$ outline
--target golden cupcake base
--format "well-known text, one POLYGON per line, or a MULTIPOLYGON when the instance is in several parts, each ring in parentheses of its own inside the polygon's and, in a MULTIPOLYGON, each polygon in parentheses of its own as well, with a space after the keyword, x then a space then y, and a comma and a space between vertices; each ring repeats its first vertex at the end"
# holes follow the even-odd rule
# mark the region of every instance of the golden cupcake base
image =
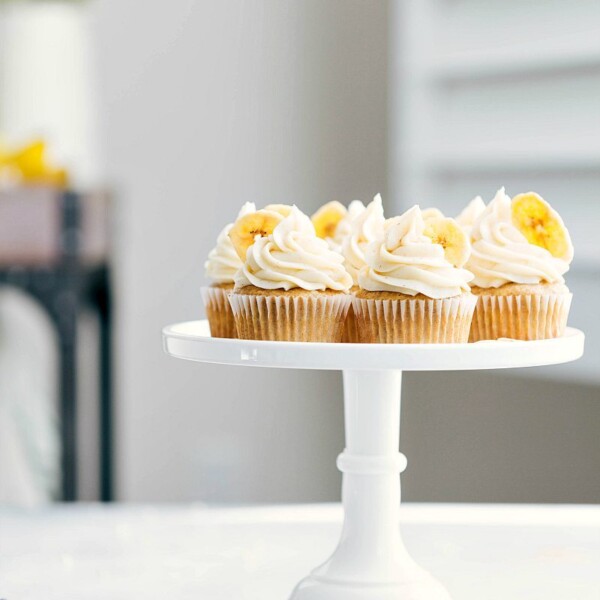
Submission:
POLYGON ((507 284, 498 288, 492 289, 473 287, 472 291, 478 298, 470 333, 469 341, 492 340, 503 338, 522 340, 537 340, 561 337, 566 329, 572 296, 567 287, 561 284, 541 284, 535 285, 507 284))
POLYGON ((421 343, 460 343, 468 341, 471 322, 477 298, 468 292, 452 298, 440 299, 431 299, 423 296, 413 297, 391 292, 360 292, 355 295, 352 302, 359 342, 364 343, 410 344, 421 343))
POLYGON ((297 288, 289 291, 279 290, 263 290, 249 285, 232 293, 229 298, 237 329, 237 334, 240 339, 283 341, 327 342, 341 342, 346 316, 350 303, 350 296, 342 292, 308 292, 297 288))

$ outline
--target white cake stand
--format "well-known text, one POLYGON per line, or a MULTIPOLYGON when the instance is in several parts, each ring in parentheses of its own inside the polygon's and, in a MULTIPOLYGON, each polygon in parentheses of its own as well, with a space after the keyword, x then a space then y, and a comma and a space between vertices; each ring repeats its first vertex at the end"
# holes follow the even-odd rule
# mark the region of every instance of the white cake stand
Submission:
POLYGON ((291 600, 446 600, 451 597, 444 588, 412 560, 402 542, 399 527, 400 492, 399 475, 406 467, 406 457, 399 452, 401 375, 403 370, 414 371, 495 369, 547 365, 567 362, 579 358, 583 354, 584 334, 570 327, 562 338, 530 342, 505 340, 467 344, 386 345, 382 344, 340 344, 236 340, 211 338, 207 321, 195 321, 166 327, 163 332, 165 351, 174 357, 201 362, 246 366, 338 370, 343 370, 346 446, 336 463, 343 474, 342 496, 345 518, 340 542, 330 558, 299 583, 292 594, 291 600))

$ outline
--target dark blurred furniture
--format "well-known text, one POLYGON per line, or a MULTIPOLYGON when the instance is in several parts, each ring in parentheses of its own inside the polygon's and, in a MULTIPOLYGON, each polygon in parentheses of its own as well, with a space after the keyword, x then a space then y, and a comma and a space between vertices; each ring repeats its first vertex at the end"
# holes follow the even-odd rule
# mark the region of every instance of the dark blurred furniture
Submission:
POLYGON ((112 406, 111 331, 112 316, 111 297, 111 275, 108 260, 108 202, 106 194, 83 194, 41 187, 32 187, 0 191, 0 285, 10 285, 30 295, 44 308, 56 330, 59 356, 59 402, 61 437, 62 501, 78 500, 78 461, 77 418, 78 414, 77 323, 82 310, 91 310, 97 315, 99 326, 99 412, 99 491, 101 500, 108 501, 113 499, 113 410, 112 406))

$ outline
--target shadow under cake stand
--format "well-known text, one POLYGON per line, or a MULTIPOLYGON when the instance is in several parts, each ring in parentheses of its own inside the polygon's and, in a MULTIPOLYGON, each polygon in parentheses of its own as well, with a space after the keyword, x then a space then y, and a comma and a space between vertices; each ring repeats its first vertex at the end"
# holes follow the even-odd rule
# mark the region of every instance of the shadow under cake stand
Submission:
POLYGON ((336 462, 343 474, 342 497, 345 517, 340 541, 332 556, 297 585, 290 600, 448 600, 449 593, 410 557, 401 539, 399 524, 400 496, 399 474, 406 468, 406 457, 399 452, 401 377, 403 371, 445 371, 511 368, 556 364, 575 360, 583 354, 584 334, 580 331, 569 327, 562 338, 534 341, 497 340, 466 344, 346 344, 260 341, 211 338, 208 321, 194 321, 166 327, 163 331, 164 348, 171 356, 192 361, 244 366, 343 371, 346 446, 336 462))

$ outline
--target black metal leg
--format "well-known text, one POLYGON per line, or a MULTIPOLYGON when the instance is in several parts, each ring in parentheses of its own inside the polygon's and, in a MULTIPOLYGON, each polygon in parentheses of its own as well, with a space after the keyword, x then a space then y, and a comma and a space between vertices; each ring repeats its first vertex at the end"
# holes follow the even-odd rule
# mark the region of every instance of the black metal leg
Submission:
POLYGON ((55 310, 57 314, 56 324, 59 344, 60 376, 60 404, 62 451, 61 455, 62 475, 62 500, 69 501, 77 501, 77 381, 76 377, 77 369, 77 298, 74 293, 64 292, 57 297, 55 304, 55 310))
POLYGON ((112 342, 111 328, 112 320, 109 270, 105 263, 90 267, 81 263, 80 224, 81 199, 74 192, 66 191, 62 196, 61 257, 57 263, 33 267, 19 266, 0 268, 0 285, 7 284, 21 289, 35 297, 47 311, 57 332, 59 356, 59 403, 61 440, 62 500, 74 501, 78 499, 77 384, 77 322, 79 309, 86 303, 91 304, 99 318, 99 382, 99 454, 100 498, 104 501, 113 500, 113 423, 111 350, 112 342))
POLYGON ((113 483, 113 415, 112 392, 112 373, 111 354, 112 344, 111 327, 112 311, 110 294, 109 273, 105 272, 98 290, 96 298, 99 317, 100 371, 100 476, 100 495, 102 502, 112 501, 114 496, 113 483))

